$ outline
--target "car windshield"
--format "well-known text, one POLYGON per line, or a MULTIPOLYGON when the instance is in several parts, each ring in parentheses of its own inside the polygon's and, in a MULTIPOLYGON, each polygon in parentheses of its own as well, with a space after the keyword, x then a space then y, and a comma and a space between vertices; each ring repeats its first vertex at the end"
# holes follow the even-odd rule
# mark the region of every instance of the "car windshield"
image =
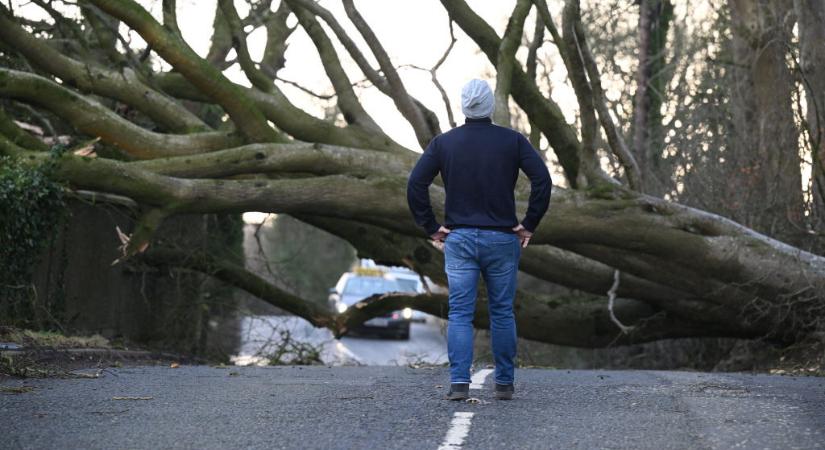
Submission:
POLYGON ((402 292, 417 292, 419 280, 409 279, 400 279, 400 278, 396 280, 399 286, 399 290, 402 292))
POLYGON ((348 280, 343 291, 343 295, 350 296, 356 296, 360 298, 366 297, 375 294, 401 290, 396 280, 392 280, 378 277, 353 277, 348 280))

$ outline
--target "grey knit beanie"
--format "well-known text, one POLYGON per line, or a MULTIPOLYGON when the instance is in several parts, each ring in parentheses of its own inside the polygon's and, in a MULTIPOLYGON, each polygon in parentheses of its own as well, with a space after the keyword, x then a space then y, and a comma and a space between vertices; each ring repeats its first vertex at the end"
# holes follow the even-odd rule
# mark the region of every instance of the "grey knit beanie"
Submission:
POLYGON ((462 88, 462 111, 465 117, 473 119, 491 117, 495 107, 494 95, 487 82, 479 79, 472 79, 462 88))

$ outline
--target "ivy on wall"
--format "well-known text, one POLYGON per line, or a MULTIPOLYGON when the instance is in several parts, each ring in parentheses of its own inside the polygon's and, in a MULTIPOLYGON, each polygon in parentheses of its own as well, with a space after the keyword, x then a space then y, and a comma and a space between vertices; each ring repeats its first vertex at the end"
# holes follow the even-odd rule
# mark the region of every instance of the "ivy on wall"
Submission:
POLYGON ((11 157, 0 157, 0 324, 8 324, 38 328, 47 328, 55 326, 60 314, 61 305, 41 303, 31 285, 32 272, 39 256, 52 239, 65 214, 66 209, 63 198, 63 186, 50 178, 50 174, 54 169, 56 160, 64 150, 60 145, 51 149, 51 157, 42 165, 33 167, 11 157))

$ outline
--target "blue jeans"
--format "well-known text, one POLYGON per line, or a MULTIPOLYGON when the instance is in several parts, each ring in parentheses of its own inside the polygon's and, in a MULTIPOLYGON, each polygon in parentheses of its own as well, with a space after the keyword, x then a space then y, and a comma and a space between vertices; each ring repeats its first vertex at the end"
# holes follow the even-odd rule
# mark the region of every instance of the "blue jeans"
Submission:
POLYGON ((495 382, 499 384, 512 384, 514 380, 514 362, 517 344, 513 303, 516 289, 518 265, 521 249, 517 235, 500 231, 471 228, 461 228, 450 231, 445 240, 445 264, 449 287, 448 355, 450 363, 451 383, 470 383, 470 368, 473 358, 473 324, 479 274, 483 276, 487 288, 492 348, 495 364, 495 382))

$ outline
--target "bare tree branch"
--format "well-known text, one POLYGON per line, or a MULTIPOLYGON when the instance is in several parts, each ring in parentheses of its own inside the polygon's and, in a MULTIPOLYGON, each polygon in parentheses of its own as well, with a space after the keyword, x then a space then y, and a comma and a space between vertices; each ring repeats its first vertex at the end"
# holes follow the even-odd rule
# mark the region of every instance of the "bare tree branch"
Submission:
POLYGON ((443 100, 449 123, 452 128, 456 127, 456 123, 449 98, 446 91, 438 79, 437 75, 437 71, 446 60, 450 54, 457 40, 455 36, 452 19, 449 19, 448 22, 450 34, 450 43, 442 55, 430 70, 432 81, 440 93, 443 100))
MULTIPOLYGON (((667 316, 661 317, 658 321, 649 319, 655 312, 637 301, 619 299, 614 308, 635 322, 644 323, 632 333, 618 338, 610 331, 608 315, 601 313, 604 305, 598 297, 581 296, 561 302, 552 299, 537 298, 520 292, 516 300, 516 322, 524 337, 558 344, 585 347, 600 347, 616 342, 622 344, 659 339, 666 337, 684 337, 707 333, 707 327, 667 316), (537 326, 536 317, 548 318, 549 322, 537 326)), ((291 294, 224 258, 216 258, 201 252, 182 252, 171 249, 152 249, 141 258, 150 264, 180 267, 205 273, 244 290, 281 309, 303 318, 315 326, 331 329, 336 337, 340 337, 356 326, 371 318, 408 307, 442 317, 448 314, 447 296, 443 294, 415 294, 394 292, 374 295, 354 304, 344 314, 335 314, 319 305, 291 294)), ((483 328, 490 327, 484 304, 487 299, 479 297, 478 316, 473 324, 483 328)), ((718 335, 736 335, 734 330, 716 329, 718 335)))
MULTIPOLYGON (((569 250, 623 271, 735 309, 744 307, 755 297, 776 298, 816 283, 825 284, 825 259, 783 244, 714 215, 654 198, 628 193, 621 199, 590 199, 577 192, 561 191, 554 198, 554 220, 541 225, 534 238, 536 244, 548 243, 569 250), (648 226, 644 239, 639 239, 638 228, 648 226), (741 259, 731 261, 730 254, 739 254, 741 259), (771 251, 770 260, 761 256, 771 251)), ((56 175, 79 186, 126 196, 146 205, 174 205, 178 211, 204 212, 262 211, 320 215, 332 218, 356 220, 412 236, 424 236, 409 217, 406 203, 399 193, 405 187, 405 176, 392 176, 382 173, 361 179, 338 175, 296 179, 262 180, 186 180, 158 175, 128 164, 98 158, 90 161, 64 154, 56 175)), ((443 189, 433 188, 433 205, 438 212, 444 207, 443 189)))
POLYGON ((353 90, 352 85, 341 64, 335 49, 326 33, 311 12, 304 8, 293 4, 293 9, 301 25, 309 35, 316 47, 326 72, 335 89, 337 95, 338 105, 342 112, 347 123, 352 124, 357 124, 367 129, 378 131, 383 133, 380 128, 364 109, 353 90))
POLYGON ((177 35, 182 37, 182 34, 179 28, 177 20, 177 10, 176 0, 162 0, 163 22, 163 26, 173 33, 177 35))
POLYGON ((264 25, 267 31, 267 39, 266 44, 261 62, 259 66, 261 71, 267 75, 270 79, 275 79, 279 70, 284 67, 285 63, 284 55, 287 47, 287 38, 293 33, 297 26, 289 27, 286 22, 291 11, 285 1, 281 1, 276 11, 273 13, 264 21, 264 25))
MULTIPOLYGON (((582 147, 581 159, 585 173, 601 173, 600 159, 597 154, 596 143, 599 133, 599 124, 596 117, 593 94, 579 52, 578 40, 574 28, 575 21, 578 16, 578 1, 566 1, 563 12, 562 29, 562 40, 557 42, 557 46, 564 46, 564 62, 579 105, 579 115, 581 123, 582 147)), ((588 177, 592 182, 594 177, 588 177)), ((603 181, 609 181, 606 176, 603 181)))
POLYGON ((267 122, 264 116, 242 90, 238 89, 207 61, 201 58, 179 37, 171 34, 165 29, 146 11, 132 0, 86 0, 125 23, 140 34, 143 38, 155 51, 203 92, 212 98, 225 109, 238 128, 249 141, 256 142, 277 142, 283 139, 267 122))
POLYGON ((238 60, 243 71, 251 83, 257 88, 270 94, 274 90, 273 80, 257 67, 250 55, 248 50, 246 36, 242 27, 241 21, 235 8, 233 0, 217 0, 232 37, 232 43, 238 56, 238 60))
MULTIPOLYGON (((520 68, 514 68, 511 90, 511 94, 520 107, 541 129, 557 156, 571 187, 577 188, 581 162, 580 155, 581 146, 576 131, 566 121, 558 105, 543 95, 536 85, 520 68)), ((491 63, 496 64, 498 57, 498 52, 501 42, 495 31, 462 0, 441 0, 442 4, 448 12, 450 16, 480 48, 491 63)))
POLYGON ((372 66, 368 61, 357 45, 349 36, 335 17, 331 12, 316 2, 309 0, 285 0, 286 3, 292 5, 293 9, 297 8, 306 10, 310 12, 324 20, 358 66, 368 80, 382 92, 388 94, 390 89, 388 81, 377 71, 372 66))
MULTIPOLYGON (((239 89, 243 89, 256 106, 279 128, 299 140, 373 149, 401 154, 411 153, 408 149, 395 142, 384 133, 364 128, 356 124, 344 128, 336 126, 333 122, 318 118, 297 107, 276 87, 269 94, 253 88, 247 88, 237 85, 239 89)), ((197 101, 210 102, 210 98, 205 95, 178 74, 168 73, 156 77, 156 82, 163 91, 174 97, 197 101)))
POLYGON ((240 147, 195 155, 155 159, 130 163, 129 165, 161 174, 184 178, 217 178, 248 174, 289 173, 324 175, 344 174, 361 178, 378 173, 404 173, 415 163, 415 153, 409 152, 408 158, 402 158, 398 155, 361 149, 312 143, 279 143, 277 144, 250 144, 240 147))
MULTIPOLYGON (((529 44, 526 65, 526 73, 528 78, 535 80, 537 76, 538 50, 543 46, 545 25, 541 18, 537 16, 532 39, 529 44)), ((541 132, 532 119, 529 119, 530 127, 529 141, 534 148, 540 149, 540 144, 541 132)), ((544 159, 546 153, 540 152, 544 159)), ((540 12, 536 15, 540 16, 540 12)), ((546 3, 543 5, 546 7, 546 3)))
POLYGON ((313 97, 317 98, 321 100, 330 100, 336 97, 336 93, 328 94, 320 94, 304 86, 297 82, 279 77, 274 78, 277 80, 295 87, 305 93, 313 97))
POLYGON ((232 47, 232 37, 226 20, 222 13, 222 8, 220 3, 216 1, 215 12, 212 26, 213 30, 210 42, 210 47, 206 59, 210 63, 218 70, 222 71, 230 66, 226 59, 232 47))
POLYGON ((400 112, 411 125, 422 148, 426 147, 430 141, 441 130, 430 128, 421 109, 415 103, 408 93, 398 73, 393 65, 389 56, 372 30, 357 10, 352 0, 343 0, 345 11, 364 39, 374 55, 389 85, 391 98, 400 112))
POLYGON ((407 93, 391 62, 389 57, 368 25, 353 7, 345 6, 351 19, 365 39, 378 60, 384 75, 375 70, 355 43, 349 36, 331 12, 312 0, 285 0, 295 8, 301 8, 316 15, 329 25, 333 32, 370 82, 384 94, 392 99, 398 109, 413 128, 420 143, 422 142, 421 135, 425 136, 426 143, 440 131, 436 115, 419 101, 407 93), (398 80, 388 80, 394 77, 398 80))
POLYGON ((28 33, 2 13, 6 9, 0 5, 0 39, 17 50, 34 65, 58 77, 65 83, 78 89, 120 101, 136 108, 151 118, 162 128, 179 132, 207 131, 208 127, 196 116, 178 103, 163 95, 141 81, 136 73, 127 67, 120 73, 97 66, 80 62, 66 56, 46 43, 28 33))
POLYGON ((48 146, 44 144, 41 140, 36 138, 18 126, 2 107, 0 107, 0 133, 8 138, 10 142, 16 145, 33 150, 44 151, 48 150, 48 146))
POLYGON ((130 122, 93 100, 81 95, 45 78, 29 73, 0 68, 0 78, 5 79, 6 83, 0 83, 0 97, 15 98, 45 107, 62 118, 83 133, 93 137, 99 136, 104 141, 112 144, 136 158, 146 159, 161 156, 192 154, 236 146, 240 143, 240 139, 225 132, 213 131, 188 134, 162 134, 147 130, 130 122))
POLYGON ((507 27, 499 45, 496 64, 497 74, 495 92, 495 108, 493 116, 494 122, 507 127, 511 126, 509 107, 509 99, 513 73, 516 62, 515 55, 520 44, 525 20, 532 5, 530 0, 518 0, 510 17, 507 27))
POLYGON ((165 219, 174 213, 173 208, 165 207, 159 208, 149 208, 141 214, 135 225, 133 232, 127 236, 118 228, 117 231, 122 243, 121 249, 122 255, 111 263, 114 265, 135 255, 145 252, 154 236, 155 233, 165 219))
POLYGON ((614 273, 614 282, 607 294, 608 294, 608 309, 611 321, 618 326, 622 333, 623 334, 628 334, 633 331, 633 327, 622 324, 616 316, 614 310, 614 306, 616 298, 616 293, 618 289, 620 282, 620 273, 617 269, 614 273))
POLYGON ((580 20, 575 23, 575 29, 581 57, 587 72, 595 106, 598 112, 600 121, 607 137, 608 143, 614 155, 616 155, 623 167, 630 187, 641 192, 643 185, 641 171, 635 158, 628 148, 618 127, 614 122, 606 103, 606 98, 600 80, 600 75, 593 56, 584 38, 584 32, 580 20))

